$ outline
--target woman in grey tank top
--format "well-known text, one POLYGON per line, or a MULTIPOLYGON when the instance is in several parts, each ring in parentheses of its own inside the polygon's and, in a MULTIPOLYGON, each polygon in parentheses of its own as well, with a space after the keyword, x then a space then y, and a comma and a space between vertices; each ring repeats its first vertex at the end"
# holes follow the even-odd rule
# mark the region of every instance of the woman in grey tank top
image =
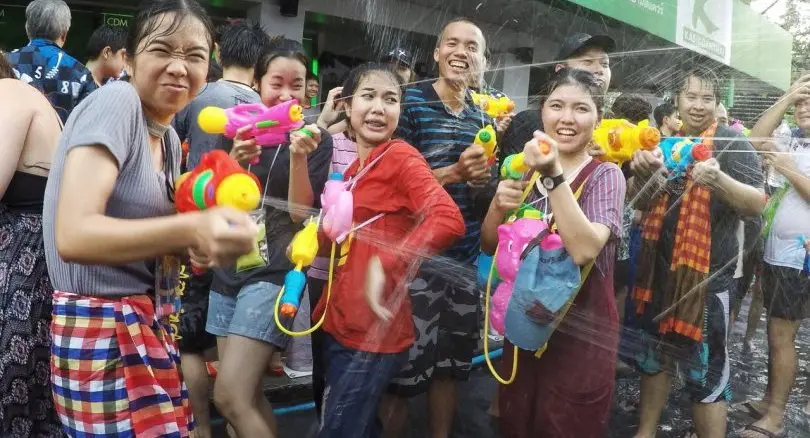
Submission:
POLYGON ((179 255, 191 251, 194 264, 230 264, 240 255, 250 252, 257 229, 247 214, 221 209, 176 215, 173 199, 174 182, 179 172, 180 148, 177 135, 169 125, 176 112, 188 104, 205 80, 211 46, 211 22, 197 0, 148 0, 142 4, 128 38, 126 50, 132 79, 106 85, 89 96, 72 112, 57 150, 45 194, 43 229, 48 269, 54 287, 52 337, 52 380, 55 404, 67 435, 80 436, 92 431, 95 436, 188 436, 193 423, 172 334, 165 323, 182 288, 179 255))

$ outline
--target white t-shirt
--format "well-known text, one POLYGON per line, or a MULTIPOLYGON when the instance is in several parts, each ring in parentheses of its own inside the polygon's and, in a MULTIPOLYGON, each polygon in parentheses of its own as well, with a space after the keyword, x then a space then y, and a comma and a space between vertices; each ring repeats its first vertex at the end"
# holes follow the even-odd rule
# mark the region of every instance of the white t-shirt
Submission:
MULTIPOLYGON (((792 186, 786 194, 776 212, 770 234, 766 240, 764 256, 764 260, 771 265, 802 269, 806 253, 798 238, 802 236, 810 238, 810 205, 792 186)), ((798 130, 794 130, 793 137, 790 146, 792 156, 798 170, 804 175, 810 177, 810 138, 801 138, 798 130)))

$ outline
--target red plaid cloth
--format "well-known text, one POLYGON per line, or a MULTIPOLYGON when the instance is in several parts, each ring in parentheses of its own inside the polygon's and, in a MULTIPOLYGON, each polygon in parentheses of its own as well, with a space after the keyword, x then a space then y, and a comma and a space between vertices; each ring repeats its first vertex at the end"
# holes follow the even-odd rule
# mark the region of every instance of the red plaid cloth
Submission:
POLYGON ((152 300, 146 295, 131 296, 114 299, 88 297, 56 291, 53 300, 54 306, 52 328, 52 375, 54 398, 59 416, 68 435, 76 437, 87 436, 186 437, 194 426, 186 389, 181 377, 178 354, 172 339, 156 318, 152 300))
MULTIPOLYGON (((657 293, 663 294, 657 302, 662 313, 657 329, 661 335, 673 333, 691 341, 701 342, 711 254, 711 194, 709 189, 695 184, 688 175, 680 207, 670 268, 670 276, 666 285, 660 285, 655 276, 655 264, 657 247, 670 199, 669 194, 665 192, 646 217, 643 224, 637 281, 633 293, 637 314, 642 315, 657 293)), ((712 149, 716 123, 701 134, 703 144, 712 149)))

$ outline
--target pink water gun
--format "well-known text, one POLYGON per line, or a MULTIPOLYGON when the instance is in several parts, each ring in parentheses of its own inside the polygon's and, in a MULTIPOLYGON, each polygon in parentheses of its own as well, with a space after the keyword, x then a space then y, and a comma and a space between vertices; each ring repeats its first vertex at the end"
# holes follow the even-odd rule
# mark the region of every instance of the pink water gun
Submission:
POLYGON ((322 225, 324 233, 333 241, 339 243, 351 230, 353 219, 353 197, 351 191, 347 190, 346 184, 343 180, 343 174, 336 172, 331 174, 329 179, 326 183, 321 199, 322 213, 323 214, 322 225))
MULTIPOLYGON (((501 282, 492 297, 492 308, 490 314, 491 326, 500 334, 504 333, 505 314, 510 300, 515 279, 517 275, 521 261, 521 255, 532 239, 548 228, 547 223, 541 219, 541 213, 535 209, 525 209, 523 217, 513 222, 498 226, 498 253, 496 259, 496 265, 501 282)), ((552 250, 562 247, 562 241, 559 235, 551 233, 539 243, 543 250, 552 250)))
MULTIPOLYGON (((211 106, 205 108, 198 114, 198 124, 203 131, 209 134, 223 134, 228 138, 233 139, 240 128, 247 126, 252 128, 242 135, 243 139, 255 138, 258 145, 266 146, 275 146, 286 142, 288 133, 303 127, 304 123, 303 109, 296 99, 293 99, 269 108, 260 103, 240 104, 228 109, 211 106)), ((258 161, 257 157, 253 164, 258 161)))

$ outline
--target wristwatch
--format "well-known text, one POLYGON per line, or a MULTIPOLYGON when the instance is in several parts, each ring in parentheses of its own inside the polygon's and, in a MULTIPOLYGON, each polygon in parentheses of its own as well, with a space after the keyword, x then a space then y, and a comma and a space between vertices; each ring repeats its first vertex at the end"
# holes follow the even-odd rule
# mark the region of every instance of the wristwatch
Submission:
POLYGON ((566 181, 562 173, 554 177, 546 176, 541 176, 541 183, 545 189, 549 192, 553 190, 560 185, 566 181))

